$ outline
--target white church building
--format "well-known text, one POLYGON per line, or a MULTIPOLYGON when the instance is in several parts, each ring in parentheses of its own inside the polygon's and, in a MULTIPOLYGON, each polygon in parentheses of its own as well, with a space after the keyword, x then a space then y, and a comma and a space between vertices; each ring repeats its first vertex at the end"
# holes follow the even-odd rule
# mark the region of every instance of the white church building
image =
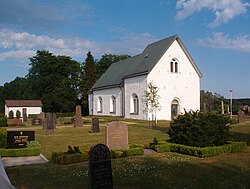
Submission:
POLYGON ((200 71, 179 37, 175 35, 168 38, 149 44, 142 53, 133 57, 113 63, 101 77, 96 82, 90 90, 88 95, 89 105, 89 114, 99 116, 118 116, 126 118, 139 119, 147 120, 152 116, 144 112, 146 104, 143 101, 145 93, 148 89, 148 83, 151 82, 159 89, 158 94, 160 97, 159 101, 161 108, 157 113, 157 119, 164 120, 171 120, 172 117, 190 110, 196 111, 200 109, 200 79, 202 75, 200 71))

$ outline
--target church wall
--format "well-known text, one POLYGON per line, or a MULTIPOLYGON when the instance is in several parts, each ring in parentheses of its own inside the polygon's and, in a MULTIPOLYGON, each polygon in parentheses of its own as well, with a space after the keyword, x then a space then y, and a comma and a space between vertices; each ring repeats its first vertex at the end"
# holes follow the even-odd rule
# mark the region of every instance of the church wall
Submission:
POLYGON ((147 119, 147 115, 143 113, 145 106, 143 102, 143 97, 147 88, 147 76, 145 75, 141 76, 139 76, 131 78, 128 78, 124 80, 125 99, 125 116, 126 118, 139 119, 147 119), (136 94, 138 96, 139 104, 139 109, 138 114, 135 114, 131 113, 131 98, 133 94, 136 94))
POLYGON ((190 61, 184 52, 183 52, 181 47, 176 40, 172 45, 162 57, 156 65, 151 71, 148 76, 147 81, 152 82, 159 88, 160 102, 161 107, 161 111, 157 112, 157 118, 160 119, 171 120, 171 102, 175 99, 179 101, 180 105, 180 110, 179 108, 180 113, 184 113, 184 109, 189 110, 193 110, 195 111, 200 109, 200 79, 197 73, 193 67, 190 61), (170 67, 170 63, 173 58, 178 58, 178 73, 172 73, 170 67))
POLYGON ((89 95, 89 109, 90 115, 110 116, 122 116, 122 92, 121 88, 117 87, 119 88, 102 89, 104 90, 93 91, 93 94, 89 95), (110 100, 112 96, 114 96, 116 100, 116 103, 115 112, 110 113, 110 100), (97 109, 98 103, 98 98, 101 97, 102 99, 102 112, 98 112, 98 107, 97 109), (93 106, 93 114, 91 114, 92 112, 91 106, 93 106))

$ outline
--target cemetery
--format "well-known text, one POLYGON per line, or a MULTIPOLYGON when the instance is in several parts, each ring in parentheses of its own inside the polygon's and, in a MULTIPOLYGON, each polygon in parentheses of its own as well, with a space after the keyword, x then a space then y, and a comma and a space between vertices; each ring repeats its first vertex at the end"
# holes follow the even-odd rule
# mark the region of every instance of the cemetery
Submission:
MULTIPOLYGON (((248 146, 250 143, 250 119, 247 115, 242 122, 241 111, 238 116, 234 116, 235 120, 239 120, 238 124, 231 124, 229 128, 232 135, 231 139, 232 143, 217 147, 207 146, 209 147, 188 146, 174 143, 169 140, 173 133, 170 133, 171 127, 176 124, 176 120, 171 122, 158 120, 156 127, 152 128, 147 121, 130 119, 103 117, 79 116, 79 110, 77 107, 75 114, 68 117, 58 117, 54 114, 50 113, 42 113, 35 117, 28 118, 24 125, 4 127, 1 128, 1 136, 5 130, 9 146, 5 149, 1 148, 0 153, 4 163, 4 157, 9 156, 38 156, 41 152, 49 161, 49 163, 13 166, 4 168, 12 184, 17 188, 64 188, 94 188, 98 187, 117 188, 165 188, 202 187, 204 183, 209 181, 212 187, 224 186, 225 182, 227 187, 231 187, 238 186, 240 181, 245 186, 250 186, 249 179, 250 161, 249 163, 250 150, 248 146), (152 150, 157 153, 144 154, 145 149, 152 150), (100 160, 105 157, 110 160, 100 160), (10 139, 16 140, 10 143, 10 139), (179 182, 180 178, 183 182, 179 182)), ((11 123, 10 118, 7 122, 11 123)))

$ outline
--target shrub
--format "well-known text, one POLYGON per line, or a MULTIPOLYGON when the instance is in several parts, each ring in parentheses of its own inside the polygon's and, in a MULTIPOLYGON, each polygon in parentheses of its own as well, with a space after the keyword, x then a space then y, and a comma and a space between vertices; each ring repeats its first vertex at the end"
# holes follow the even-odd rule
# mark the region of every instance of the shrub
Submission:
POLYGON ((18 120, 21 116, 21 113, 18 109, 16 112, 16 117, 18 120))
POLYGON ((0 117, 0 127, 4 127, 8 126, 7 122, 7 118, 5 117, 0 117))
POLYGON ((40 148, 41 146, 41 144, 37 141, 29 141, 26 146, 28 148, 40 148))
POLYGON ((198 147, 194 147, 178 144, 171 143, 159 145, 156 146, 157 152, 161 153, 162 152, 168 152, 170 151, 184 154, 201 157, 209 157, 219 155, 225 153, 233 153, 240 152, 243 148, 247 147, 246 142, 231 142, 233 143, 226 144, 222 146, 205 147, 205 148, 198 147))
POLYGON ((79 154, 83 153, 79 150, 79 146, 75 146, 72 148, 69 144, 68 148, 68 152, 67 150, 66 154, 72 154, 81 153, 79 154), (73 148, 74 148, 74 149, 73 150, 73 148))
POLYGON ((5 114, 4 113, 0 113, 0 117, 5 117, 5 114))
POLYGON ((81 153, 68 154, 64 152, 52 152, 52 154, 51 158, 52 162, 53 162, 57 163, 61 165, 65 165, 70 164, 77 163, 85 161, 89 160, 88 159, 88 152, 86 152, 79 154, 81 153))
POLYGON ((185 112, 185 115, 179 115, 175 120, 170 123, 170 128, 168 132, 170 138, 169 142, 191 146, 201 147, 214 146, 219 146, 227 143, 230 136, 228 122, 229 124, 229 119, 219 114, 212 113, 192 112, 185 112))
POLYGON ((57 118, 62 117, 73 117, 75 113, 76 112, 69 112, 63 113, 60 112, 56 113, 56 116, 57 118))
POLYGON ((10 111, 9 112, 9 118, 12 119, 14 118, 14 114, 12 110, 10 111))
POLYGON ((137 147, 135 148, 125 149, 115 150, 111 150, 111 158, 115 158, 113 159, 118 158, 124 157, 135 156, 140 156, 144 154, 144 149, 141 147, 137 147))
POLYGON ((20 157, 35 156, 39 155, 41 150, 40 148, 26 148, 10 149, 5 149, 1 148, 0 151, 0 156, 5 157, 20 157))
POLYGON ((0 148, 6 148, 7 146, 7 130, 3 128, 0 128, 0 148))

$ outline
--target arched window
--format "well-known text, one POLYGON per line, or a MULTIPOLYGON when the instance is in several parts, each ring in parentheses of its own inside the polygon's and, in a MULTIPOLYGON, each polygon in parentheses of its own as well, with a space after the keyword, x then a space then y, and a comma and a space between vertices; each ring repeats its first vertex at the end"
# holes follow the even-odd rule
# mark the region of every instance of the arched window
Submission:
POLYGON ((116 99, 113 95, 110 99, 110 113, 115 113, 116 111, 116 99))
POLYGON ((101 97, 99 97, 98 100, 97 107, 97 111, 98 113, 102 113, 103 107, 103 102, 101 97))
POLYGON ((170 69, 171 73, 178 73, 179 71, 179 63, 177 58, 173 58, 170 63, 170 69))
POLYGON ((172 120, 173 118, 178 116, 180 112, 180 104, 178 100, 176 99, 174 99, 171 103, 171 114, 172 120))
POLYGON ((131 97, 130 106, 130 113, 133 114, 138 114, 139 110, 139 103, 138 96, 135 94, 134 93, 131 97))

